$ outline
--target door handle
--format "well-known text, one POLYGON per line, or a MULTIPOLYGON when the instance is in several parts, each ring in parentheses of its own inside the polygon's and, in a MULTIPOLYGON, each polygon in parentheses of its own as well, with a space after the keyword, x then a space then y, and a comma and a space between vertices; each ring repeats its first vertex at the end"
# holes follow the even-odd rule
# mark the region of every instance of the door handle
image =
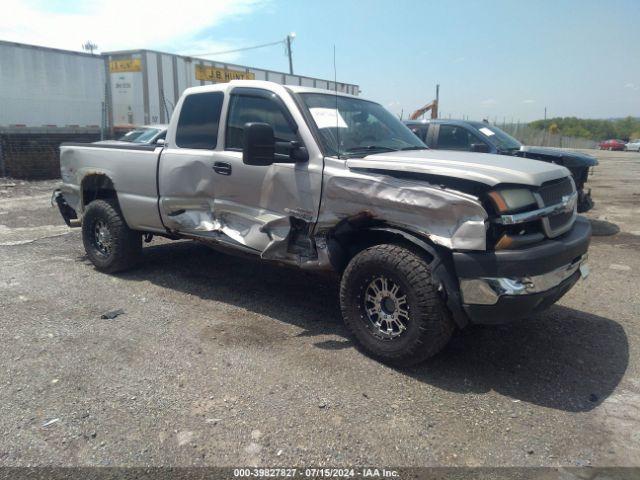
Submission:
POLYGON ((232 165, 226 162, 215 162, 213 168, 214 171, 219 174, 224 175, 231 175, 232 171, 232 165))

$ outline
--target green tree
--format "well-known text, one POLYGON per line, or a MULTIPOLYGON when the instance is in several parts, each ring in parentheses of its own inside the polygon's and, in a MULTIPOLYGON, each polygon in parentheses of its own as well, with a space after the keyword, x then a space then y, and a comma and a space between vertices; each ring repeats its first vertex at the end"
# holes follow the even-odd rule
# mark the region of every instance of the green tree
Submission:
POLYGON ((557 117, 546 120, 537 120, 529 124, 530 127, 551 132, 551 128, 558 130, 562 135, 589 139, 596 141, 612 138, 620 138, 626 141, 632 137, 640 139, 640 118, 628 117, 612 120, 590 119, 582 119, 575 117, 557 117))

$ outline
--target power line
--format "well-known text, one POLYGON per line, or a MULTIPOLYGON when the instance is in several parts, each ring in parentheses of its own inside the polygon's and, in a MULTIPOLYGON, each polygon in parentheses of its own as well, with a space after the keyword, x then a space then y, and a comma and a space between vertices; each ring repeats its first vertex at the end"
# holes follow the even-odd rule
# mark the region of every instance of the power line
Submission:
POLYGON ((253 46, 240 48, 231 50, 214 52, 193 54, 191 55, 187 55, 185 56, 195 57, 202 56, 219 55, 238 52, 243 51, 262 48, 286 43, 287 39, 286 38, 281 40, 274 42, 253 46))

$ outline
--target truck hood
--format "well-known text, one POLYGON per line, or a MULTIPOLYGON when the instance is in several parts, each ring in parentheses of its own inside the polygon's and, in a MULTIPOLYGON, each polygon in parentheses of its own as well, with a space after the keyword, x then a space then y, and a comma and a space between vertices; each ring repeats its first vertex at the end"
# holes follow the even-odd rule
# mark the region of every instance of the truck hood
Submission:
POLYGON ((598 165, 597 159, 593 156, 583 153, 570 150, 549 147, 527 146, 523 145, 515 155, 539 159, 545 161, 554 161, 568 168, 583 167, 589 167, 598 165))
POLYGON ((357 169, 410 172, 449 177, 479 182, 491 186, 503 183, 518 184, 533 186, 539 186, 548 181, 569 176, 570 172, 565 167, 551 163, 523 158, 517 158, 501 155, 435 150, 415 150, 373 154, 362 158, 347 160, 346 165, 352 169, 357 169))

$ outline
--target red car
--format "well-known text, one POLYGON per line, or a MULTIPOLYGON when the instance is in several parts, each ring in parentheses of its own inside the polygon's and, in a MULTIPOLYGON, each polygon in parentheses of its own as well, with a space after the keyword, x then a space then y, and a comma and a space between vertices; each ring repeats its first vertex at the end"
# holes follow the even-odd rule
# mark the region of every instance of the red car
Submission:
POLYGON ((617 150, 622 151, 625 147, 625 142, 621 140, 617 139, 610 139, 608 140, 602 141, 598 144, 598 148, 602 150, 617 150))

